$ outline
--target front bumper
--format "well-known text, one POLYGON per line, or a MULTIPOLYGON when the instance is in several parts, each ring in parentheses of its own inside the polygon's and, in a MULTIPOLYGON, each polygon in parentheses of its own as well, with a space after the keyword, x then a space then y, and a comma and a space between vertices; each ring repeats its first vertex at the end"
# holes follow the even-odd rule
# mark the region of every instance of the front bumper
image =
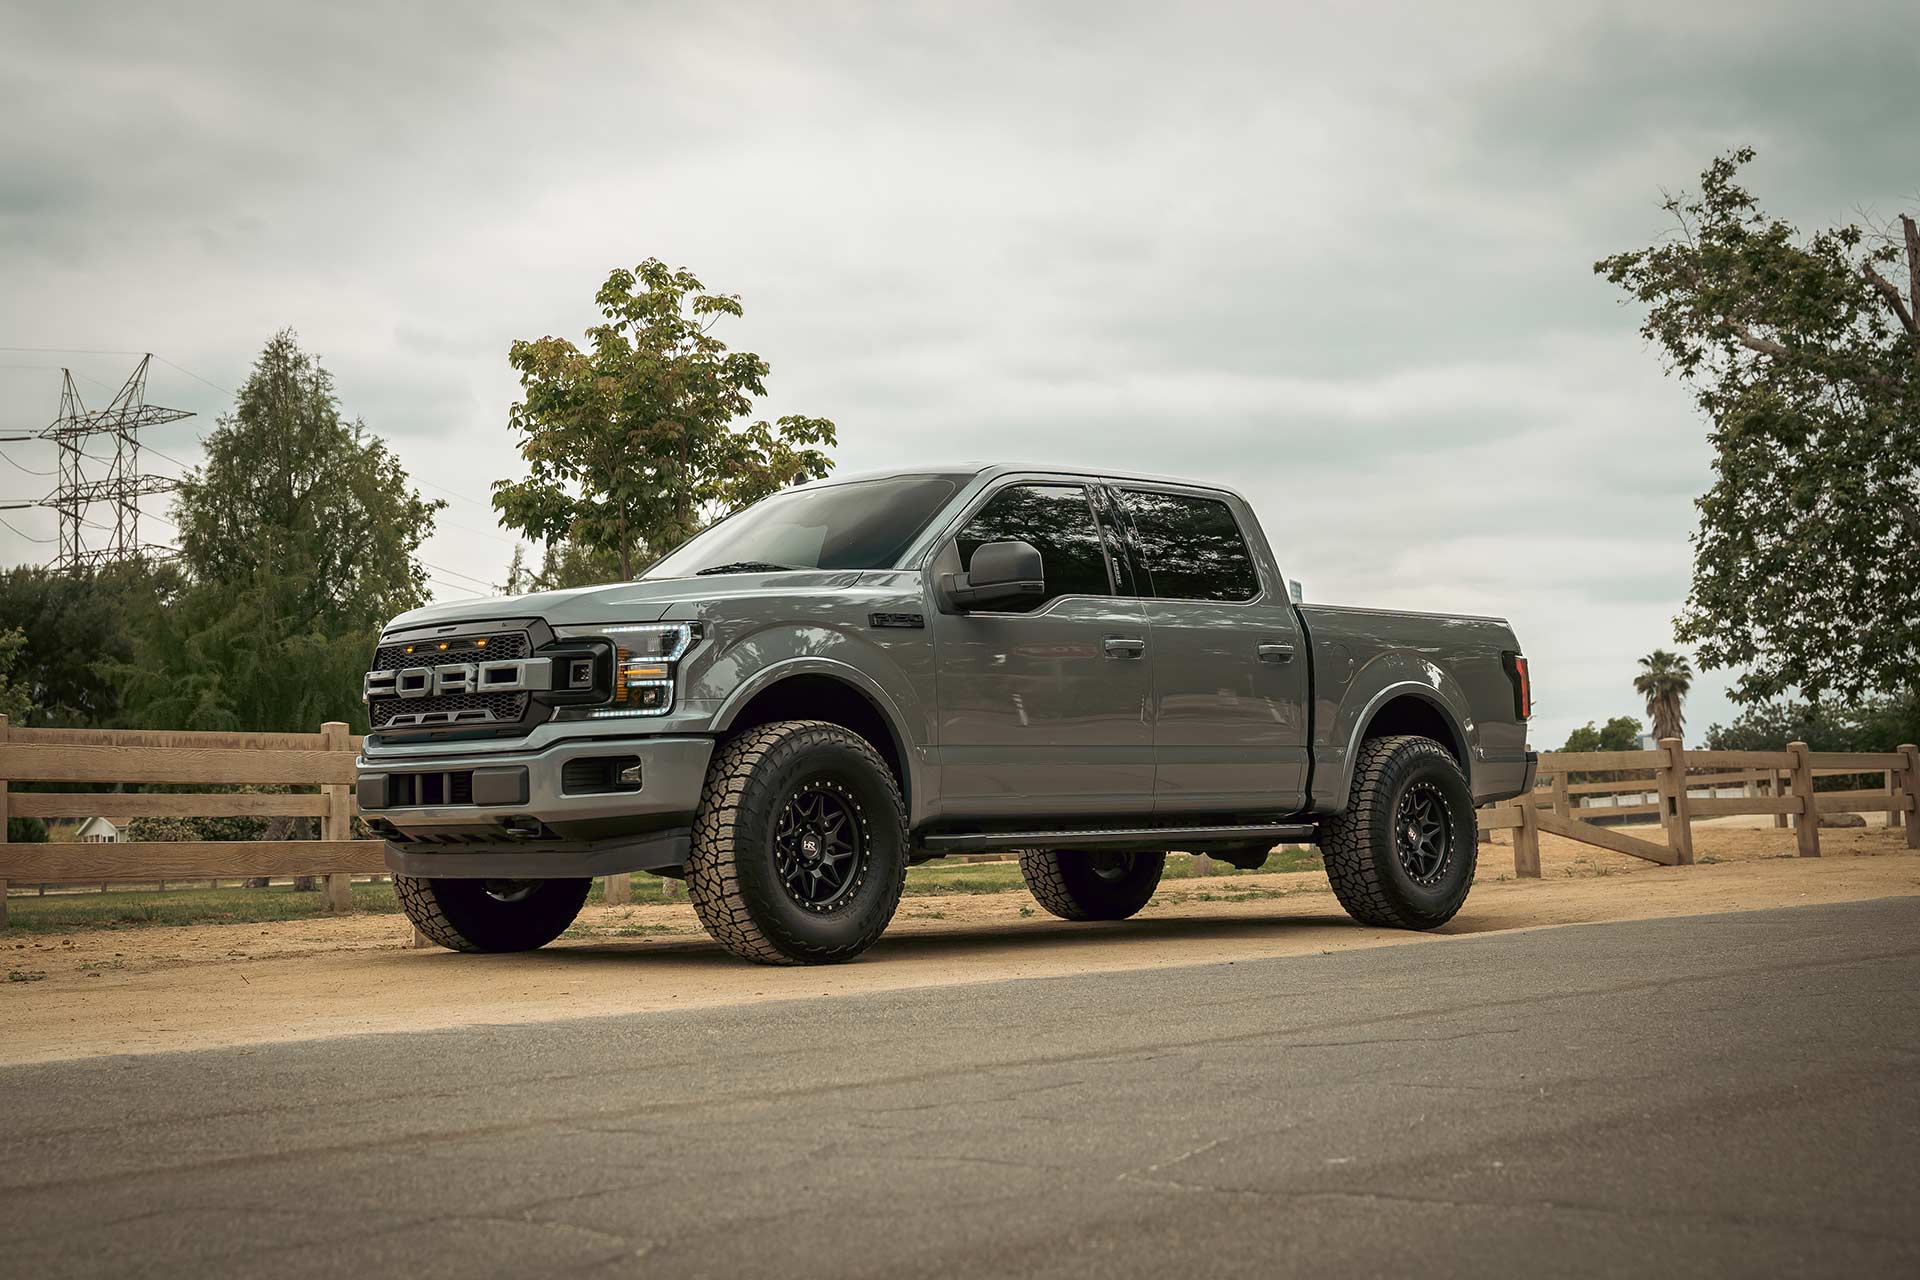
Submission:
POLYGON ((594 736, 515 751, 380 752, 357 760, 360 811, 370 826, 388 841, 387 863, 397 874, 434 877, 564 878, 676 867, 684 861, 686 840, 714 744, 708 737, 594 736))

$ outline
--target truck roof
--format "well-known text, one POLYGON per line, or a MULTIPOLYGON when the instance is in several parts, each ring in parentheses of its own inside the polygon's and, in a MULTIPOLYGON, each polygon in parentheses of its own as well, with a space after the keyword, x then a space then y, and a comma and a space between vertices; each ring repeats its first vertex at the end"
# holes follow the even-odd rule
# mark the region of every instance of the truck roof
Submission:
POLYGON ((796 488, 822 488, 834 485, 914 475, 981 476, 995 477, 1006 474, 1050 473, 1071 476, 1097 476, 1114 480, 1191 486, 1221 491, 1245 499, 1234 486, 1216 481, 1189 477, 1123 471, 1105 467, 1054 463, 986 463, 966 462, 914 464, 845 474, 835 474, 796 488))

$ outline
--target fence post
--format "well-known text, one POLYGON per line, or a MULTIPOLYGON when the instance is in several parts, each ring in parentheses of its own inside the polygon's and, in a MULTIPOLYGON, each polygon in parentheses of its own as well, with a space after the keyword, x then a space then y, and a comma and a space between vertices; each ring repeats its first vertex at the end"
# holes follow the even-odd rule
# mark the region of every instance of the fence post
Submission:
POLYGON ((1808 746, 1805 742, 1792 742, 1787 745, 1787 752, 1793 757, 1792 780, 1792 792, 1801 802, 1801 810, 1796 822, 1797 846, 1801 857, 1819 857, 1819 819, 1808 746))
POLYGON ((1889 796, 1888 806, 1885 817, 1885 826, 1889 829, 1896 829, 1900 824, 1900 810, 1898 806, 1898 778, 1901 770, 1891 769, 1885 771, 1885 786, 1889 796))
MULTIPOLYGON (((1903 795, 1907 803, 1913 803, 1920 794, 1920 747, 1912 743, 1900 744, 1899 750, 1905 758, 1905 766, 1901 773, 1903 795)), ((1906 842, 1909 848, 1920 849, 1920 810, 1908 809, 1903 812, 1906 834, 1906 842)), ((0 783, 0 791, 4 791, 4 783, 0 783)))
POLYGON ((1519 797, 1519 822, 1513 831, 1515 873, 1517 878, 1541 878, 1539 839, 1535 802, 1531 794, 1519 797))
POLYGON ((1572 815, 1567 772, 1562 771, 1552 775, 1553 785, 1553 809, 1556 815, 1563 819, 1570 819, 1572 815))
MULTIPOLYGON (((331 841, 351 840, 352 791, 345 783, 324 783, 321 788, 324 804, 321 826, 321 839, 331 841)), ((344 873, 327 875, 326 894, 328 910, 345 913, 352 909, 351 875, 344 873)), ((320 728, 325 751, 345 751, 350 749, 349 725, 342 722, 326 722, 320 728)))
POLYGON ((1690 807, 1684 750, 1680 738, 1660 739, 1659 745, 1666 757, 1658 772, 1662 818, 1668 845, 1676 854, 1678 865, 1692 865, 1695 861, 1691 836, 1690 807))
POLYGON ((623 905, 631 903, 631 873, 621 873, 604 877, 604 898, 607 905, 623 905))
MULTIPOLYGON (((8 839, 9 814, 8 781, 4 775, 0 775, 0 851, 3 851, 8 839)), ((4 932, 8 927, 8 881, 0 875, 0 932, 4 932)), ((4 744, 8 736, 8 717, 0 713, 0 744, 4 744)))
MULTIPOLYGON (((1768 794, 1777 798, 1783 796, 1788 793, 1788 788, 1784 785, 1782 772, 1776 768, 1768 770, 1769 779, 1768 794)), ((1784 813, 1775 813, 1773 817, 1775 829, 1785 829, 1789 824, 1788 815, 1784 813)))

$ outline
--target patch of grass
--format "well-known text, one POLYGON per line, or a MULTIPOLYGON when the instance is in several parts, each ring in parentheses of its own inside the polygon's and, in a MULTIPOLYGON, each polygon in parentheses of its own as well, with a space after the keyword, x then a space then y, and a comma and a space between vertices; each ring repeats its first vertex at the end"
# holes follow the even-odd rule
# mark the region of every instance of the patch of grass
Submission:
MULTIPOLYGON (((17 931, 41 933, 87 928, 121 929, 153 925, 189 925, 223 923, 251 923, 310 918, 325 914, 325 893, 317 891, 295 891, 288 885, 273 885, 265 888, 175 889, 164 893, 144 890, 63 893, 44 896, 16 894, 9 897, 10 926, 17 931)), ((399 908, 390 883, 356 883, 353 887, 354 908, 359 911, 397 913, 399 908)))
POLYGON ((9 983, 23 983, 44 980, 48 975, 43 971, 33 971, 9 970, 7 976, 9 983))
MULTIPOLYGON (((262 888, 174 889, 164 893, 141 889, 32 895, 16 891, 9 899, 11 929, 26 933, 59 933, 80 929, 128 929, 141 927, 260 923, 326 917, 325 894, 318 891, 297 892, 285 883, 262 888)), ((1017 863, 933 863, 909 869, 905 896, 1023 892, 1026 888, 1017 863)), ((360 882, 352 886, 354 911, 397 915, 400 909, 390 883, 360 882)), ((1271 853, 1259 872, 1286 872, 1318 869, 1322 863, 1315 847, 1284 846, 1271 853)), ((663 903, 666 881, 653 875, 634 874, 630 892, 634 905, 663 903)), ((1165 880, 1195 879, 1194 860, 1175 855, 1166 861, 1165 880)), ((1217 862, 1215 880, 1250 874, 1217 862)), ((596 880, 588 900, 591 905, 604 904, 603 883, 596 880)), ((685 903, 684 888, 676 884, 675 902, 685 903)), ((664 926, 630 926, 645 933, 664 926)))

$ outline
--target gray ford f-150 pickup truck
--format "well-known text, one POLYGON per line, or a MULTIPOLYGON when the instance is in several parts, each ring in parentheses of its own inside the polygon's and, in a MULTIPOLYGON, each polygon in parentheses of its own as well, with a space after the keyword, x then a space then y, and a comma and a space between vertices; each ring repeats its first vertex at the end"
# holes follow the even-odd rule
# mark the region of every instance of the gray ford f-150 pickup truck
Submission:
POLYGON ((541 947, 573 921, 595 876, 638 870, 682 878, 704 928, 736 955, 777 964, 848 960, 875 942, 895 912, 909 864, 958 852, 1018 849, 1025 880, 1042 906, 1067 920, 1126 919, 1149 901, 1169 851, 1204 852, 1239 867, 1257 867, 1278 843, 1317 841, 1341 904, 1364 923, 1430 929, 1453 917, 1470 889, 1476 861, 1475 806, 1530 790, 1528 667, 1508 625, 1499 619, 1296 605, 1249 504, 1221 486, 1103 472, 964 466, 835 479, 786 490, 710 527, 627 583, 417 609, 387 627, 364 685, 371 722, 357 776, 361 811, 382 837, 404 908, 426 936, 451 949, 493 951, 541 947))

